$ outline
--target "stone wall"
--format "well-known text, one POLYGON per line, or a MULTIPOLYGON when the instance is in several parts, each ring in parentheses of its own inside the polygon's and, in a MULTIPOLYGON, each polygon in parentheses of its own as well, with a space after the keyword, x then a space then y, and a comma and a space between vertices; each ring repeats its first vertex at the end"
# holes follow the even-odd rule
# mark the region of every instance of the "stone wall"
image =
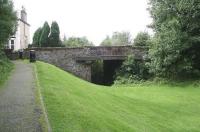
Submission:
POLYGON ((91 61, 99 58, 107 60, 111 59, 112 61, 113 57, 120 56, 127 56, 131 54, 134 54, 136 58, 141 59, 143 59, 144 55, 146 55, 146 49, 140 47, 124 46, 117 46, 115 47, 93 47, 73 48, 34 48, 32 49, 36 51, 36 59, 45 62, 52 64, 79 77, 89 81, 91 81, 91 61), (91 59, 81 61, 77 61, 77 57, 79 60, 84 57, 93 58, 91 59))
POLYGON ((89 64, 85 63, 78 63, 75 58, 82 55, 87 54, 85 53, 83 48, 36 48, 34 49, 36 52, 36 59, 40 61, 46 62, 54 65, 77 76, 86 80, 90 81, 91 79, 91 67, 89 64))
POLYGON ((143 59, 146 54, 147 50, 145 48, 128 46, 117 46, 113 47, 93 47, 73 48, 37 48, 27 49, 24 53, 24 58, 29 58, 29 50, 35 50, 36 52, 36 59, 40 61, 46 62, 54 65, 77 76, 81 78, 86 80, 91 81, 91 62, 94 60, 100 59, 105 60, 124 60, 127 56, 132 54, 136 56, 135 57, 139 59, 143 59))
POLYGON ((7 57, 11 60, 15 60, 19 59, 19 53, 17 52, 13 52, 13 50, 9 49, 5 49, 4 51, 7 57))

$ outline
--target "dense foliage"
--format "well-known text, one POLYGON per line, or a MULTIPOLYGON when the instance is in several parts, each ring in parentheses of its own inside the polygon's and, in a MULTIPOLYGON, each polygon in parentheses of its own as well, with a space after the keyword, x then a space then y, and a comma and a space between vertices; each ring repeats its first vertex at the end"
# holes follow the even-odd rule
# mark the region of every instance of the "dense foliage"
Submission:
POLYGON ((16 13, 13 8, 13 2, 10 0, 0 0, 0 50, 8 40, 9 37, 15 33, 17 25, 17 20, 16 13))
MULTIPOLYGON (((116 77, 115 84, 126 84, 142 82, 150 78, 151 76, 150 71, 149 73, 149 68, 146 64, 146 63, 148 59, 146 57, 145 60, 138 60, 132 55, 130 55, 124 62, 120 68, 116 72, 116 77)), ((133 46, 148 47, 151 45, 152 39, 151 41, 151 36, 146 32, 141 32, 135 37, 134 41, 133 46)), ((146 50, 148 50, 147 48, 146 50)))
POLYGON ((41 47, 40 43, 40 39, 42 32, 42 28, 38 28, 35 32, 33 38, 33 43, 32 44, 36 47, 41 47))
POLYGON ((116 79, 115 84, 124 84, 135 83, 139 81, 144 81, 150 78, 151 76, 149 72, 149 70, 147 66, 145 65, 145 61, 141 60, 139 60, 135 59, 135 57, 131 55, 132 56, 128 56, 128 57, 123 63, 120 69, 117 70, 116 75, 116 79))
POLYGON ((139 32, 135 38, 134 41, 133 45, 136 46, 149 46, 150 44, 150 38, 151 38, 149 34, 147 33, 149 32, 139 32))
POLYGON ((48 22, 45 22, 43 26, 42 31, 40 38, 39 45, 42 47, 48 47, 49 45, 49 38, 50 28, 48 22))
POLYGON ((15 33, 17 25, 17 19, 16 12, 14 10, 13 6, 13 2, 10 0, 0 0, 0 85, 7 79, 8 75, 13 67, 12 63, 7 59, 2 49, 3 48, 5 43, 8 41, 9 37, 15 33))
POLYGON ((2 85, 7 78, 9 74, 13 68, 13 64, 9 61, 9 58, 8 60, 4 53, 0 52, 0 87, 2 85))
MULTIPOLYGON (((172 79, 185 79, 197 77, 200 77, 200 22, 200 0, 189 0, 191 1, 183 0, 150 0, 150 6, 149 10, 153 19, 153 23, 150 26, 155 32, 154 38, 150 38, 149 34, 142 32, 138 34, 134 41, 134 46, 149 46, 150 48, 149 53, 150 63, 146 63, 148 64, 149 71, 157 77, 172 79)), ((134 70, 138 68, 143 69, 146 64, 138 64, 138 62, 132 61, 129 58, 122 67, 120 73, 118 73, 117 80, 126 80, 127 77, 130 80, 139 80, 143 78, 143 73, 134 70), (127 61, 128 61, 130 65, 126 65, 127 61), (128 71, 132 69, 133 71, 128 71)))
POLYGON ((65 45, 67 47, 77 47, 90 46, 94 46, 92 42, 91 42, 85 37, 71 37, 67 39, 65 38, 64 42, 63 40, 63 45, 65 45))
POLYGON ((60 31, 58 23, 54 21, 55 22, 52 22, 50 35, 49 38, 49 43, 50 47, 59 47, 61 44, 60 35, 60 31))
POLYGON ((131 38, 131 34, 128 32, 114 32, 111 38, 108 36, 107 36, 105 40, 104 39, 100 45, 103 46, 119 46, 130 45, 132 41, 131 38))
POLYGON ((150 10, 152 18, 153 18, 153 22, 151 26, 154 30, 155 36, 150 52, 151 63, 150 64, 151 71, 157 76, 167 78, 179 78, 198 77, 200 73, 200 14, 200 1, 198 0, 150 0, 150 10))
POLYGON ((33 41, 32 46, 35 47, 59 47, 63 46, 61 44, 60 35, 60 31, 59 26, 55 20, 53 23, 52 21, 51 28, 48 23, 49 22, 45 22, 42 28, 38 28, 35 32, 33 37, 33 41))

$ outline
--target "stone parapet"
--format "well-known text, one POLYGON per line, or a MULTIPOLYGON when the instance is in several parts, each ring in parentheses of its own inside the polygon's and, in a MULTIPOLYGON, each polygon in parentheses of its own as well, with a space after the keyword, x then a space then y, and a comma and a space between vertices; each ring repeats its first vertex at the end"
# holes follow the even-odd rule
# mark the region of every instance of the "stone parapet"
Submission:
POLYGON ((50 48, 36 48, 26 49, 24 52, 24 58, 29 58, 29 51, 31 50, 35 50, 36 52, 36 59, 40 61, 46 62, 54 65, 77 76, 88 81, 91 81, 91 61, 98 60, 125 60, 125 58, 129 55, 133 55, 138 59, 143 59, 147 54, 148 48, 144 47, 123 46, 114 46, 106 47, 101 46, 97 47, 89 47, 69 48, 54 48, 56 47, 50 48))

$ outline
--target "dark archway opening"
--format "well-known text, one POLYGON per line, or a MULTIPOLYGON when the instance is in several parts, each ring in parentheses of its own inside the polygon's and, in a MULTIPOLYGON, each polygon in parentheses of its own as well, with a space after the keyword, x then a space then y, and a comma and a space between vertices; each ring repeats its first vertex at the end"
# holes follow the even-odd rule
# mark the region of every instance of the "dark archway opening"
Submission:
POLYGON ((113 84, 115 80, 115 78, 116 70, 120 68, 123 62, 122 60, 105 60, 104 63, 103 67, 104 71, 104 85, 108 85, 109 86, 113 84))
POLYGON ((95 61, 92 66, 92 70, 91 74, 92 72, 91 80, 92 78, 92 83, 103 85, 109 86, 113 84, 115 80, 115 76, 116 70, 120 68, 124 60, 97 60, 99 61, 95 61))
POLYGON ((104 85, 104 81, 103 80, 104 76, 103 67, 103 60, 95 60, 97 61, 93 61, 91 68, 91 82, 95 84, 104 85))

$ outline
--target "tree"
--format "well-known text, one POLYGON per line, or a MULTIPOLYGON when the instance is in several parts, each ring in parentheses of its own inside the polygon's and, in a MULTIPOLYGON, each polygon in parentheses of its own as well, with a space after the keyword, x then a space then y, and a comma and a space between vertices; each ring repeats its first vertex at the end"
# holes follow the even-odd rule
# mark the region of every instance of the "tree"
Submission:
POLYGON ((15 34, 16 29, 17 25, 17 19, 16 12, 14 10, 13 6, 13 2, 10 0, 0 0, 0 50, 8 40, 10 36, 15 34))
POLYGON ((49 38, 49 46, 52 47, 59 47, 61 44, 60 36, 60 32, 59 25, 58 26, 57 22, 53 21, 55 22, 52 22, 50 35, 49 38))
POLYGON ((153 22, 151 26, 155 30, 155 35, 154 42, 150 50, 150 56, 151 60, 150 67, 152 72, 156 75, 161 77, 174 78, 178 78, 194 76, 198 77, 200 72, 200 30, 200 11, 199 13, 200 8, 200 4, 199 0, 189 0, 191 1, 183 0, 150 0, 150 12, 153 19, 153 22))
POLYGON ((49 41, 49 37, 50 29, 48 22, 45 22, 43 27, 42 30, 42 31, 39 43, 41 47, 48 47, 49 45, 48 46, 49 41))
POLYGON ((104 39, 100 45, 103 46, 121 46, 130 45, 132 40, 131 39, 131 34, 128 32, 114 32, 111 38, 108 36, 107 36, 105 40, 104 39))
POLYGON ((67 47, 78 47, 89 46, 93 46, 93 43, 89 41, 86 37, 71 37, 69 38, 65 41, 62 43, 67 47))
POLYGON ((134 40, 134 41, 133 45, 136 46, 149 46, 150 40, 150 35, 146 32, 141 32, 140 33, 139 32, 134 40))
POLYGON ((4 46, 7 42, 10 37, 15 34, 15 32, 17 28, 17 18, 16 13, 13 8, 13 2, 10 0, 0 0, 0 83, 6 79, 9 74, 9 72, 13 69, 13 65, 12 64, 7 58, 2 50, 4 46))
POLYGON ((100 45, 103 46, 112 46, 112 41, 110 37, 108 36, 107 35, 106 39, 103 40, 100 45))
POLYGON ((129 45, 131 44, 131 36, 129 32, 114 32, 112 36, 112 45, 116 46, 120 46, 129 45))
POLYGON ((42 28, 38 28, 35 32, 33 38, 33 45, 37 47, 41 47, 40 43, 40 39, 42 32, 42 28))
POLYGON ((63 47, 62 43, 60 39, 60 31, 59 26, 56 21, 52 22, 51 29, 50 28, 48 22, 45 22, 42 28, 38 28, 34 34, 33 41, 33 45, 39 47, 63 47))

